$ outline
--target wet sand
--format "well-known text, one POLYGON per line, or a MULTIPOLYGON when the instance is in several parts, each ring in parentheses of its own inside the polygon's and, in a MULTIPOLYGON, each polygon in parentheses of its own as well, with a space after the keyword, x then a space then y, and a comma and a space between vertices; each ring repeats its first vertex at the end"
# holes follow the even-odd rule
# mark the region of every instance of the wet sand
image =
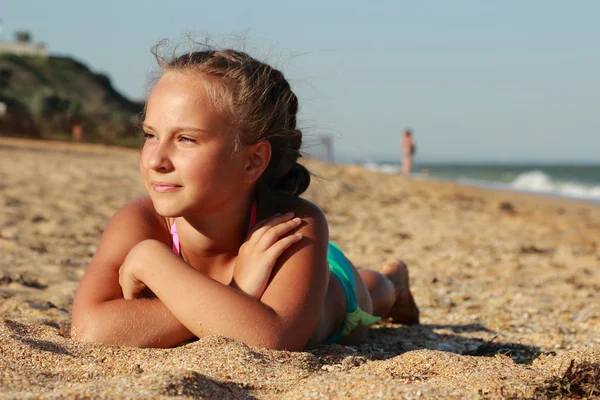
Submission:
POLYGON ((220 337, 208 337, 174 349, 139 349, 79 343, 69 338, 70 311, 76 286, 95 250, 102 231, 112 214, 128 201, 145 194, 138 175, 138 151, 92 145, 30 141, 0 138, 0 398, 158 398, 162 397, 217 398, 551 398, 579 394, 600 396, 600 207, 590 203, 466 187, 444 182, 410 180, 368 171, 355 166, 332 166, 309 161, 306 166, 317 175, 305 196, 326 211, 332 238, 357 265, 377 269, 390 256, 400 257, 409 265, 413 290, 421 311, 421 325, 410 327, 383 322, 373 327, 364 345, 349 347, 334 345, 297 353, 257 349, 220 337))

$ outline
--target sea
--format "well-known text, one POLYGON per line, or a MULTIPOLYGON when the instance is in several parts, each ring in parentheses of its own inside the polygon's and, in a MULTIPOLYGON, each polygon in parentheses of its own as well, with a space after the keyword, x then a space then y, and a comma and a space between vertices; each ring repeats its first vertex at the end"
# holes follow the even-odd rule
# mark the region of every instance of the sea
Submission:
MULTIPOLYGON (((492 189, 526 192, 536 194, 584 200, 600 204, 600 164, 571 165, 563 164, 558 165, 550 164, 439 164, 417 163, 413 167, 413 177, 419 179, 431 179, 455 182, 461 184, 492 189)), ((401 166, 396 162, 375 161, 360 162, 364 168, 391 174, 401 174, 401 166)))

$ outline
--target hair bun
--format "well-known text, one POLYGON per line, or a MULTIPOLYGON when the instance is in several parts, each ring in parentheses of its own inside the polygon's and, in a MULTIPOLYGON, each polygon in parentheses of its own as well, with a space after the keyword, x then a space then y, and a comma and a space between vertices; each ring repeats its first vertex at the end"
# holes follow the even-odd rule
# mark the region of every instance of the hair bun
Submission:
POLYGON ((295 162, 289 170, 279 180, 276 184, 270 187, 270 191, 288 195, 297 196, 305 192, 309 185, 311 180, 309 171, 302 165, 297 162, 295 162))

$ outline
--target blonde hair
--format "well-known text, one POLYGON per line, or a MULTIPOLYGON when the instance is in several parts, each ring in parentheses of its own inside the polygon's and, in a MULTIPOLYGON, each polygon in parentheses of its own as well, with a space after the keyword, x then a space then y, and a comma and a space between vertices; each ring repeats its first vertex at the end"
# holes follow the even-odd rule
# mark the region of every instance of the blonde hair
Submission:
POLYGON ((157 54, 158 45, 153 52, 163 73, 173 71, 194 72, 207 79, 205 87, 214 106, 226 121, 237 127, 236 146, 251 145, 267 139, 272 147, 271 159, 265 171, 259 180, 259 190, 298 196, 306 190, 310 183, 310 172, 296 161, 301 157, 302 133, 297 127, 298 100, 284 76, 281 72, 243 52, 230 49, 196 51, 190 52, 167 61, 157 54))

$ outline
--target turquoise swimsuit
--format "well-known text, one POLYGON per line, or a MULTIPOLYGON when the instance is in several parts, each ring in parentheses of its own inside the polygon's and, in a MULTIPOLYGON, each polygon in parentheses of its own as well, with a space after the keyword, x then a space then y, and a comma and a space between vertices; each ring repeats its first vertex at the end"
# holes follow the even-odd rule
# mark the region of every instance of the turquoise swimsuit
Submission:
POLYGON ((378 322, 381 318, 367 313, 358 307, 354 278, 351 266, 348 260, 340 249, 334 244, 329 241, 327 259, 329 265, 330 271, 338 278, 344 289, 346 297, 346 317, 342 325, 338 330, 327 339, 324 343, 329 344, 335 343, 348 334, 355 328, 360 325, 367 326, 378 322))

